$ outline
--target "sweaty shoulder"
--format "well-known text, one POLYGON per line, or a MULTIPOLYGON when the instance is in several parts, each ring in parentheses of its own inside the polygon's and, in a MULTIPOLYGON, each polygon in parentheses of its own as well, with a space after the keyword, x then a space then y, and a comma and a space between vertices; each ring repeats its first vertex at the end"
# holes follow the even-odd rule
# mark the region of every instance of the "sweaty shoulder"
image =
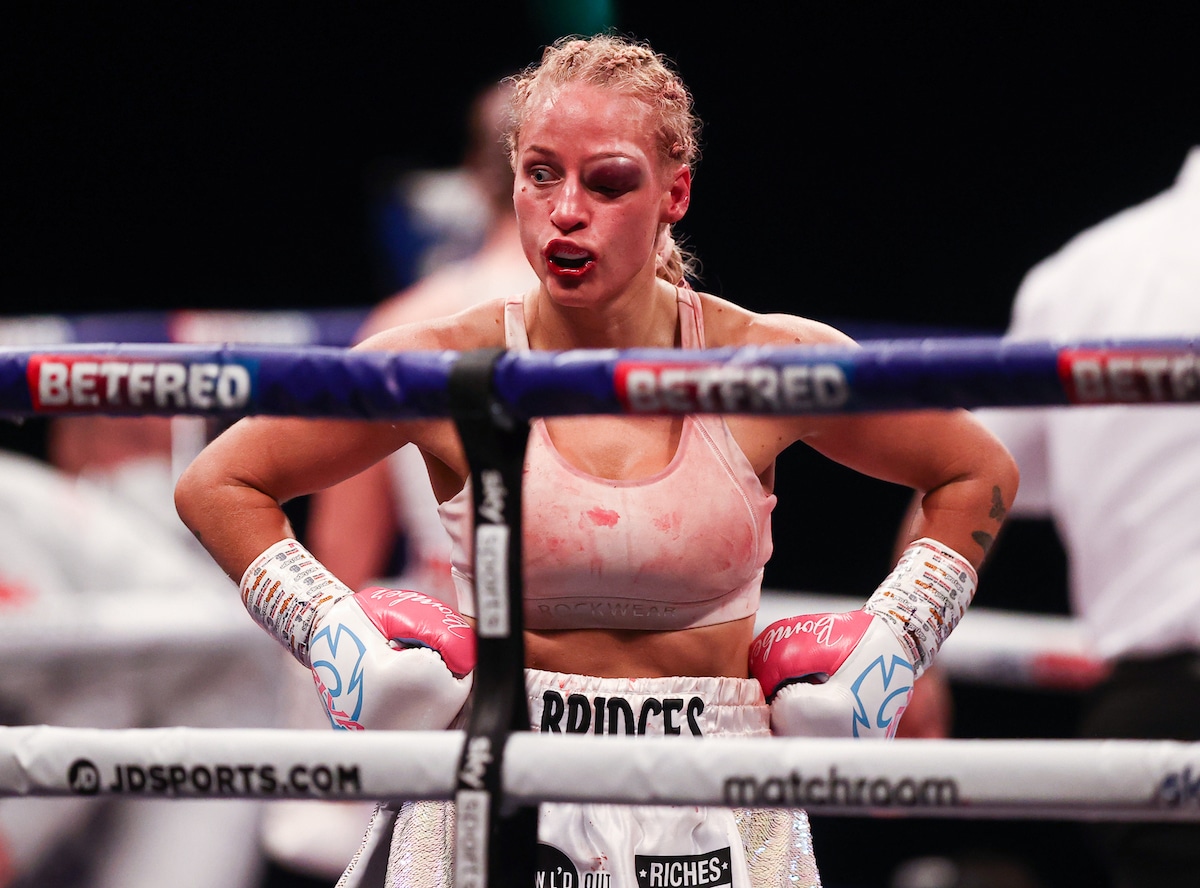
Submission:
POLYGON ((853 339, 830 325, 810 319, 786 313, 757 313, 711 294, 701 293, 700 297, 703 308, 706 344, 709 348, 746 345, 778 345, 782 346, 826 344, 833 345, 853 345, 853 339))
POLYGON ((504 346, 503 307, 505 299, 499 298, 486 301, 453 314, 421 320, 389 327, 366 338, 356 348, 383 350, 464 350, 504 346))

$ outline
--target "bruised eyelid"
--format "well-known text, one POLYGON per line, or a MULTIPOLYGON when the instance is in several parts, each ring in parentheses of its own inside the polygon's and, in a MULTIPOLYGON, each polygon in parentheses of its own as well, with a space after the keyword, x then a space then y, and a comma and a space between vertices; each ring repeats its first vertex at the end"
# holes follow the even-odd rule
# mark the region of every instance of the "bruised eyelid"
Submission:
POLYGON ((597 163, 587 170, 584 180, 588 187, 620 192, 632 190, 641 184, 645 176, 643 169, 633 160, 625 158, 608 158, 597 163))

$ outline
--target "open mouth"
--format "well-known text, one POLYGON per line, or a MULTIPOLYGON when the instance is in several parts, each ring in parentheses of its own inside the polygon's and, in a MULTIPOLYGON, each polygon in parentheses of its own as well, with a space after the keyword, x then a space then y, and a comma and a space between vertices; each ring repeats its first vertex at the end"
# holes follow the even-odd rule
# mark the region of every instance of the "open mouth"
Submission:
POLYGON ((545 254, 551 270, 557 273, 567 275, 579 275, 594 263, 594 258, 591 253, 581 248, 559 244, 548 247, 545 254))

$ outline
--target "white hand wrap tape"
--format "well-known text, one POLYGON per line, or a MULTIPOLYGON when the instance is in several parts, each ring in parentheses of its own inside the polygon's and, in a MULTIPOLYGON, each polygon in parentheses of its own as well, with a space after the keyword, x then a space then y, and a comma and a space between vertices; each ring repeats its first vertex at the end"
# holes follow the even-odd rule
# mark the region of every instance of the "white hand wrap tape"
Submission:
POLYGON ((967 559, 952 549, 932 539, 921 538, 907 547, 893 570, 864 606, 864 610, 885 620, 910 655, 918 675, 931 664, 938 649, 956 626, 974 597, 978 579, 975 569, 967 559))
POLYGON ((255 621, 287 648, 301 664, 310 668, 309 644, 319 615, 338 600, 353 592, 338 580, 310 553, 295 539, 284 539, 268 548, 253 561, 242 577, 240 587, 243 603, 255 621))

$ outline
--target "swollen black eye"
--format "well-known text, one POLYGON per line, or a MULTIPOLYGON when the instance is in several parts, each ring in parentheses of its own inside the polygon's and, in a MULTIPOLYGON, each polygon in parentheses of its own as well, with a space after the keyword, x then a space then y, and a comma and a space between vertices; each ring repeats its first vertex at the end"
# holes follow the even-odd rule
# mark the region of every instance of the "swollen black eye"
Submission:
POLYGON ((626 193, 640 186, 644 178, 642 168, 632 160, 620 158, 614 158, 606 160, 587 172, 584 181, 588 188, 599 193, 612 196, 626 193))

